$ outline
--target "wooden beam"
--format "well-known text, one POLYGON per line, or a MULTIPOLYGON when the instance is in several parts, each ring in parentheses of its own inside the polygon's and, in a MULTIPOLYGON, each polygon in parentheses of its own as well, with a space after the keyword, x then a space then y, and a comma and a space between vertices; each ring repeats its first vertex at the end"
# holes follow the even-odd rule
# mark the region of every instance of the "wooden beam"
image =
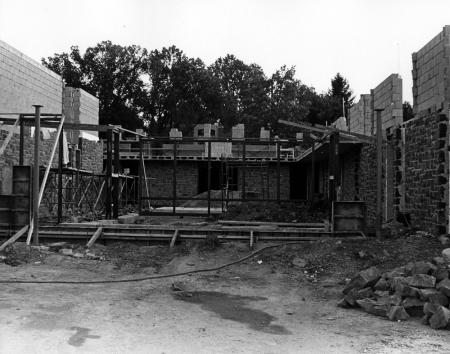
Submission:
POLYGON ((17 232, 10 238, 6 241, 0 246, 0 251, 3 251, 7 246, 12 244, 18 240, 21 236, 25 234, 29 227, 29 225, 27 225, 25 226, 17 232))
POLYGON ((332 127, 319 125, 311 126, 304 123, 292 122, 279 119, 278 123, 302 129, 324 133, 337 132, 343 135, 349 136, 362 142, 374 144, 377 141, 374 137, 352 132, 347 131, 339 129, 332 127))
POLYGON ((6 149, 6 148, 14 133, 15 128, 18 126, 20 119, 20 118, 21 117, 17 118, 2 145, 0 148, 0 156, 3 155, 3 154, 6 149))
POLYGON ((103 233, 103 229, 102 227, 98 227, 97 229, 90 239, 86 245, 86 248, 89 248, 93 246, 93 245, 96 241, 101 235, 103 233))
POLYGON ((171 250, 174 246, 179 233, 179 231, 180 230, 176 229, 173 234, 172 239, 171 237, 170 248, 171 250))

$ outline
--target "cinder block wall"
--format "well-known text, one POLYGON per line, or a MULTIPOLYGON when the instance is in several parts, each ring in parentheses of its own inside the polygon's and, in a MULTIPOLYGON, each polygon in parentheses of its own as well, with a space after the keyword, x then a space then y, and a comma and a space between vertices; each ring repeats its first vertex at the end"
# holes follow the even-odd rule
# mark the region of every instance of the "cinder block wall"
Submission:
POLYGON ((360 149, 355 148, 355 150, 346 154, 344 158, 341 158, 341 199, 346 201, 359 200, 359 186, 358 169, 360 161, 360 149))
POLYGON ((350 109, 349 118, 349 131, 369 135, 376 135, 376 116, 375 109, 383 109, 381 115, 383 130, 399 125, 403 121, 402 96, 402 78, 397 74, 392 74, 382 82, 368 94, 364 94, 360 96, 360 100, 350 109))
POLYGON ((63 83, 61 77, 2 41, 0 41, 0 113, 34 113, 33 104, 43 105, 42 113, 61 113, 62 107, 62 101, 63 83))
MULTIPOLYGON (((63 91, 63 82, 61 77, 7 44, 0 40, 0 113, 34 113, 33 104, 43 105, 42 112, 47 113, 61 114, 63 106, 63 95, 64 91, 64 105, 68 104, 65 96, 71 96, 73 109, 66 118, 68 122, 74 122, 98 124, 98 100, 94 97, 79 89, 66 88, 63 91)), ((19 164, 19 137, 17 128, 3 156, 0 156, 0 181, 2 185, 1 190, 5 193, 10 193, 10 188, 12 176, 12 166, 19 164)), ((83 140, 83 168, 98 173, 102 172, 102 143, 83 140)), ((34 141, 30 134, 30 128, 25 128, 24 137, 24 164, 33 164, 33 151, 34 141)), ((48 140, 41 140, 41 165, 47 164, 55 138, 55 133, 51 133, 48 140)), ((7 128, 0 126, 0 146, 8 134, 7 128)), ((68 130, 69 142, 78 145, 78 133, 73 134, 68 130)), ((52 165, 56 167, 57 157, 57 152, 52 165)))
MULTIPOLYGON (((270 164, 266 167, 247 167, 245 170, 245 187, 246 192, 253 192, 258 195, 257 198, 266 199, 277 199, 277 169, 276 164, 270 164)), ((282 164, 280 167, 280 199, 285 200, 290 199, 290 167, 286 164, 282 164)), ((238 173, 238 189, 242 192, 242 168, 239 168, 238 173)))
MULTIPOLYGON (((20 143, 19 134, 14 134, 7 147, 4 153, 0 158, 0 193, 5 194, 10 194, 12 186, 12 166, 19 164, 19 145, 20 143)), ((98 173, 102 172, 103 163, 102 159, 103 155, 103 144, 101 141, 97 142, 82 139, 82 147, 83 151, 82 158, 82 169, 98 173)), ((30 127, 24 127, 24 165, 32 165, 34 160, 34 137, 31 137, 30 127)), ((40 156, 40 160, 41 166, 47 166, 51 153, 52 148, 55 141, 56 132, 51 132, 49 139, 44 139, 41 133, 40 145, 41 143, 40 156)), ((58 167, 58 156, 59 148, 57 147, 52 163, 52 167, 58 167)), ((8 134, 8 132, 0 129, 0 145, 8 134)))
POLYGON ((363 144, 360 154, 360 161, 358 170, 359 200, 366 201, 368 224, 370 226, 374 226, 376 221, 376 188, 377 184, 376 177, 376 144, 363 144))
POLYGON ((446 25, 442 31, 417 52, 412 54, 413 70, 412 68, 413 84, 413 105, 415 114, 428 110, 433 111, 441 109, 449 110, 450 106, 450 26, 446 25))
MULTIPOLYGON (((69 87, 64 87, 64 111, 67 121, 69 122, 85 124, 92 124, 99 125, 99 100, 82 89, 69 87)), ((79 132, 75 131, 70 136, 71 142, 76 143, 79 136, 79 132)), ((92 131, 87 131, 90 135, 98 136, 98 132, 92 131)))
POLYGON ((446 115, 434 112, 430 114, 423 113, 411 120, 404 123, 405 133, 404 161, 405 167, 404 189, 405 193, 405 212, 410 213, 412 225, 421 229, 434 233, 442 234, 446 233, 446 226, 448 222, 448 122, 446 115))
MULTIPOLYGON (((387 78, 374 89, 372 94, 373 106, 374 110, 379 109, 383 109, 381 116, 383 130, 400 124, 403 120, 402 99, 402 78, 397 74, 392 74, 387 78)), ((374 128, 373 133, 376 133, 376 116, 373 124, 374 128)))
MULTIPOLYGON (((171 198, 173 195, 173 166, 171 161, 146 161, 146 170, 147 178, 149 178, 148 185, 151 198, 160 197, 166 197, 171 198)), ((258 194, 258 198, 276 198, 277 172, 276 165, 272 164, 267 168, 262 169, 251 167, 246 168, 246 192, 252 191, 258 194), (269 190, 269 195, 265 192, 269 190)), ((199 165, 195 162, 178 161, 177 174, 177 197, 192 197, 198 194, 199 165)), ((290 167, 287 165, 280 165, 280 199, 289 199, 290 195, 290 167)), ((242 191, 242 169, 238 168, 238 189, 242 191)), ((151 205, 172 205, 172 201, 153 201, 151 205)), ((143 185, 143 195, 147 194, 143 185)), ((179 200, 178 205, 184 203, 179 200)))
POLYGON ((350 108, 349 117, 349 131, 362 134, 371 135, 373 130, 372 117, 372 96, 369 94, 362 94, 358 102, 354 106, 350 108))
MULTIPOLYGON (((149 193, 151 198, 160 197, 173 197, 173 168, 172 161, 163 162, 161 161, 145 161, 146 173, 148 180, 149 193)), ((194 162, 190 162, 178 161, 176 178, 177 186, 177 197, 192 197, 198 194, 198 164, 194 162)), ((172 205, 172 201, 152 201, 152 205, 158 205, 162 206, 167 205, 172 205)), ((145 185, 143 185, 143 195, 146 195, 145 185)), ((180 202, 177 204, 181 204, 184 202, 180 202)))

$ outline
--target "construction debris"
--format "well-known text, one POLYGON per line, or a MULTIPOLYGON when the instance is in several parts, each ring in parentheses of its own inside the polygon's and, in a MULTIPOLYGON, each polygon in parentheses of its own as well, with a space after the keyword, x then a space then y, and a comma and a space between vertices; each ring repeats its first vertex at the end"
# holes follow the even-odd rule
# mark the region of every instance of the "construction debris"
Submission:
POLYGON ((412 317, 422 317, 423 323, 428 324, 435 329, 450 329, 450 309, 448 308, 450 300, 450 283, 449 272, 450 266, 449 249, 444 249, 441 257, 434 257, 432 262, 421 261, 417 262, 410 262, 404 266, 398 267, 389 272, 381 273, 375 266, 362 271, 349 281, 343 291, 344 297, 339 301, 338 306, 345 308, 359 307, 368 313, 387 318, 392 321, 405 321, 412 317))

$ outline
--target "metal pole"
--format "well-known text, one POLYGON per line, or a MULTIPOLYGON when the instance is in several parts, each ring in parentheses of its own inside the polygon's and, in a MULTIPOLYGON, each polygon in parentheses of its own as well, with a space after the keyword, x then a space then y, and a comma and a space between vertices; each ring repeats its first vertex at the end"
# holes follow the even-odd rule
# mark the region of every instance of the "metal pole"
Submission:
POLYGON ((119 203, 121 191, 120 190, 120 179, 119 175, 120 171, 120 154, 119 156, 120 150, 120 142, 119 140, 120 136, 118 132, 117 131, 114 135, 114 169, 116 176, 114 182, 113 205, 113 218, 118 218, 119 214, 119 203))
POLYGON ((243 148, 242 159, 243 163, 242 170, 242 198, 244 202, 246 198, 246 144, 245 139, 244 137, 243 144, 243 148))
POLYGON ((107 152, 106 173, 105 180, 106 184, 105 193, 106 198, 105 203, 106 203, 105 207, 106 219, 111 219, 111 199, 112 177, 112 131, 110 128, 107 133, 107 152))
POLYGON ((208 144, 208 167, 207 176, 208 190, 207 194, 208 204, 208 216, 210 216, 211 210, 211 142, 209 139, 208 144))
POLYGON ((41 105, 33 105, 35 108, 35 129, 34 133, 35 137, 34 156, 33 187, 33 244, 38 246, 39 242, 39 210, 38 212, 39 204, 39 197, 40 173, 39 169, 40 163, 40 117, 41 105))
POLYGON ((142 190, 143 186, 142 182, 143 176, 143 144, 142 139, 139 135, 139 166, 138 173, 139 177, 138 182, 138 210, 139 216, 142 212, 142 190))
POLYGON ((21 167, 24 163, 24 126, 23 117, 21 114, 19 117, 20 121, 19 140, 20 138, 19 145, 19 165, 21 165, 21 167))
POLYGON ((377 155, 377 172, 376 174, 377 178, 376 189, 377 187, 376 194, 376 236, 381 238, 382 218, 382 137, 382 129, 381 114, 382 110, 376 108, 376 128, 377 136, 376 134, 377 142, 377 147, 376 151, 377 155))
POLYGON ((57 194, 58 199, 57 220, 58 224, 61 223, 62 219, 62 176, 63 154, 63 137, 64 131, 62 128, 59 138, 59 145, 58 166, 58 196, 57 194))
POLYGON ((173 194, 172 207, 174 216, 176 213, 176 207, 177 189, 176 191, 177 183, 177 175, 176 177, 177 171, 177 141, 175 140, 174 139, 173 146, 173 194))
POLYGON ((334 202, 336 197, 335 188, 335 162, 336 140, 336 133, 332 133, 330 136, 329 151, 329 193, 330 209, 331 211, 331 207, 333 200, 334 202))
POLYGON ((310 201, 313 202, 314 202, 315 187, 315 143, 314 141, 312 145, 311 160, 311 174, 310 193, 310 201))
POLYGON ((281 178, 280 176, 281 172, 280 159, 280 143, 278 140, 276 143, 277 165, 277 190, 276 188, 277 195, 276 195, 278 204, 280 201, 280 182, 281 178))

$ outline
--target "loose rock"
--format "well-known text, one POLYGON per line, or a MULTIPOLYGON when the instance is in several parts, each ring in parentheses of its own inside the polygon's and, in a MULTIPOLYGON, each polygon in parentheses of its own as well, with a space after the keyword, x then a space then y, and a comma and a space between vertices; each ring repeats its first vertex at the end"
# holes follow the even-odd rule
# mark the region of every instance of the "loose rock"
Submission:
POLYGON ((408 320, 410 316, 408 314, 403 307, 404 306, 391 306, 388 311, 387 316, 391 321, 404 321, 408 320))
POLYGON ((430 322, 430 326, 434 329, 441 329, 446 328, 449 326, 450 320, 450 310, 442 306, 438 306, 435 313, 432 315, 429 321, 430 322))
POLYGON ((409 279, 408 285, 413 287, 420 288, 434 288, 436 283, 436 279, 432 276, 424 274, 416 274, 412 276, 411 275, 410 281, 409 279))
POLYGON ((360 272, 359 273, 356 277, 351 280, 344 290, 344 294, 347 294, 350 290, 355 288, 358 289, 362 289, 366 287, 374 285, 379 279, 381 275, 380 271, 375 267, 372 267, 367 269, 360 272))

